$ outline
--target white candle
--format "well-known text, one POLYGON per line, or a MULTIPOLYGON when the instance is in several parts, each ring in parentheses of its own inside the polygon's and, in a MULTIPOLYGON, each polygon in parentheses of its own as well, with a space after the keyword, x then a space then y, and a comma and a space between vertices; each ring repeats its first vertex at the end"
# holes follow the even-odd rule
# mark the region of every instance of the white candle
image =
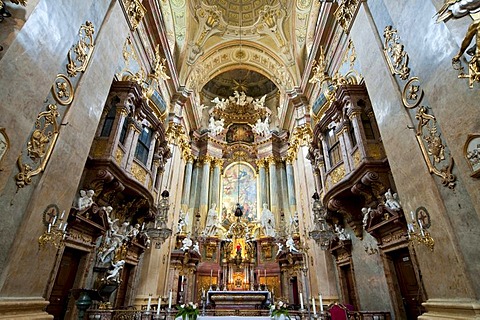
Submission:
POLYGON ((300 304, 302 311, 304 309, 303 298, 303 296, 301 292, 300 293, 299 297, 300 295, 300 304))
POLYGON ((54 216, 53 220, 52 225, 55 225, 57 218, 57 216, 54 216))
POLYGON ((171 289, 169 295, 168 308, 171 309, 172 303, 172 291, 171 289))
POLYGON ((322 314, 324 310, 323 307, 323 303, 322 296, 323 295, 319 294, 319 301, 320 307, 320 311, 322 314))
POLYGON ((50 233, 51 231, 51 223, 49 223, 48 226, 47 232, 50 233))
POLYGON ((63 210, 62 215, 61 213, 60 219, 63 219, 64 218, 65 210, 63 210))
POLYGON ((62 223, 61 221, 58 227, 58 230, 62 230, 63 221, 62 223))
POLYGON ((412 221, 414 222, 415 220, 414 213, 412 210, 410 213, 412 221))
POLYGON ((159 297, 158 302, 157 309, 157 313, 155 314, 159 315, 160 314, 161 304, 161 297, 159 297))
POLYGON ((183 292, 183 286, 184 276, 181 276, 181 292, 183 292))
POLYGON ((315 298, 313 296, 312 298, 312 303, 313 311, 314 315, 317 315, 315 302, 315 298))
POLYGON ((424 236, 424 232, 423 227, 421 220, 418 220, 418 222, 420 229, 421 235, 424 236))
POLYGON ((151 294, 148 299, 147 310, 148 311, 150 311, 151 305, 151 298, 152 300, 151 294))
POLYGON ((65 223, 63 227, 63 232, 65 232, 67 227, 67 224, 69 223, 65 223))

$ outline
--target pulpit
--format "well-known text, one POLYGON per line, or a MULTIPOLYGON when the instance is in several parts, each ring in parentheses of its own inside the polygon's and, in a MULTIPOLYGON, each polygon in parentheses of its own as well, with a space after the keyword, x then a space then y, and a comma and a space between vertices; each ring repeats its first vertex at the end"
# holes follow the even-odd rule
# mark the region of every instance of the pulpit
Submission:
POLYGON ((267 302, 271 299, 269 291, 207 291, 207 305, 213 306, 214 308, 227 309, 258 309, 263 307, 267 305, 267 302))

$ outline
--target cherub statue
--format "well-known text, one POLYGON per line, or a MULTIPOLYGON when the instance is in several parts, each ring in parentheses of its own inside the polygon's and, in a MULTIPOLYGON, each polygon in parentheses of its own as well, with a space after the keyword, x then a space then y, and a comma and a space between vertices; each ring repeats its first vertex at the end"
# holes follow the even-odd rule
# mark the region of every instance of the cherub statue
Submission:
POLYGON ((188 234, 187 237, 184 238, 182 242, 182 248, 181 246, 180 250, 184 251, 184 252, 189 250, 192 246, 193 245, 193 241, 190 238, 190 234, 188 234))
POLYGON ((256 110, 260 109, 264 107, 265 99, 266 99, 266 95, 265 95, 260 98, 258 98, 254 100, 253 101, 254 110, 256 110))
POLYGON ((113 270, 108 270, 107 273, 109 274, 106 278, 107 281, 119 282, 119 274, 121 270, 124 266, 125 264, 125 260, 120 260, 115 263, 112 263, 113 270))
POLYGON ((343 241, 346 240, 350 240, 350 235, 346 233, 345 229, 341 226, 337 224, 335 226, 335 230, 339 239, 343 241))
POLYGON ((277 247, 278 245, 278 250, 276 254, 277 257, 283 250, 283 246, 285 246, 280 242, 276 243, 277 247))
POLYGON ((185 213, 181 210, 179 216, 179 220, 177 226, 177 234, 183 233, 185 231, 184 228, 186 226, 187 214, 185 213))
POLYGON ((388 190, 385 194, 386 202, 385 200, 385 205, 389 208, 395 211, 398 211, 402 209, 401 205, 400 205, 397 193, 392 194, 390 189, 388 189, 388 190))
POLYGON ((93 204, 93 200, 94 192, 93 190, 84 191, 86 190, 80 190, 80 197, 78 200, 77 209, 80 211, 87 209, 93 204))
POLYGON ((193 251, 197 252, 200 256, 201 255, 199 247, 199 243, 197 240, 193 246, 193 251))
POLYGON ((361 210, 363 214, 363 218, 362 223, 363 221, 363 227, 365 228, 367 226, 369 217, 372 210, 371 208, 367 208, 365 207, 361 209, 361 210))
POLYGON ((300 251, 295 247, 295 243, 291 235, 287 238, 286 245, 290 252, 299 253, 300 251))

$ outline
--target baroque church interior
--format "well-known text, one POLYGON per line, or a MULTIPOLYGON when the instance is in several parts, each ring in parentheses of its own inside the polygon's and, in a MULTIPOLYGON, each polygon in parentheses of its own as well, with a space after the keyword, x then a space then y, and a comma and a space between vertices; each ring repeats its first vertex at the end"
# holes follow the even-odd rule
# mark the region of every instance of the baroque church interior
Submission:
POLYGON ((293 319, 476 319, 480 318, 480 119, 478 115, 480 79, 480 0, 101 0, 64 1, 42 0, 0 0, 0 219, 0 319, 180 319, 190 302, 196 304, 189 319, 243 318, 248 319, 280 319, 287 313, 293 319))

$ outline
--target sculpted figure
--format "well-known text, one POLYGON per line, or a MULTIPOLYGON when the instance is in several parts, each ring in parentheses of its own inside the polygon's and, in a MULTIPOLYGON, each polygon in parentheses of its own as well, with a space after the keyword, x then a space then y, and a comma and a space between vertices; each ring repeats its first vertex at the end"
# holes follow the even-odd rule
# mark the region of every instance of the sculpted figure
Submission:
POLYGON ((388 190, 385 194, 386 199, 385 204, 386 206, 395 211, 399 211, 402 208, 398 200, 398 196, 397 193, 392 194, 390 189, 388 189, 388 190))
POLYGON ((187 235, 187 237, 183 239, 182 244, 182 248, 181 246, 180 250, 184 251, 184 252, 189 250, 192 247, 193 243, 191 239, 190 240, 190 235, 187 235))
POLYGON ((335 230, 337 234, 339 239, 342 240, 350 240, 350 235, 346 233, 345 229, 339 225, 335 225, 335 230))
POLYGON ((84 191, 86 190, 80 190, 80 198, 78 199, 78 203, 77 208, 79 211, 84 210, 90 207, 93 203, 93 201, 94 191, 92 190, 84 191))
POLYGON ((184 228, 186 226, 186 222, 187 218, 186 213, 185 213, 182 211, 180 211, 178 224, 177 225, 177 234, 183 233, 185 231, 184 228))
POLYGON ((218 215, 216 211, 216 203, 213 203, 207 214, 207 218, 206 221, 204 234, 207 236, 215 236, 217 231, 218 217, 218 215))
POLYGON ((287 238, 286 245, 290 252, 299 253, 300 251, 295 247, 295 243, 291 235, 287 238))
POLYGON ((113 270, 108 270, 107 273, 109 274, 106 278, 107 281, 119 282, 119 274, 121 270, 124 266, 125 264, 125 260, 120 260, 114 264, 112 263, 113 270))
POLYGON ((279 242, 275 244, 278 246, 278 250, 276 254, 277 257, 283 250, 283 244, 279 242))
POLYGON ((273 214, 268 208, 266 203, 264 203, 261 218, 261 224, 264 230, 264 232, 266 236, 275 237, 276 234, 275 229, 275 219, 273 214))

